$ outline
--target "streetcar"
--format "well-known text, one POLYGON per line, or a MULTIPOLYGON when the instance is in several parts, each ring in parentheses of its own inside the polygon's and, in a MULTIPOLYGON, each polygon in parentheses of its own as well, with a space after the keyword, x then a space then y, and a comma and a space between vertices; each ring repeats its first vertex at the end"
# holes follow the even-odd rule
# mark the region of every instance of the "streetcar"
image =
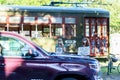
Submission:
POLYGON ((57 39, 60 38, 63 40, 63 44, 65 45, 67 54, 68 53, 77 54, 78 50, 78 48, 82 46, 82 44, 83 46, 82 41, 85 36, 88 40, 89 38, 90 50, 90 54, 91 56, 95 56, 99 55, 100 56, 104 56, 108 55, 109 51, 109 25, 110 15, 109 11, 101 8, 96 8, 76 7, 68 7, 48 6, 26 6, 6 5, 1 5, 0 8, 0 31, 12 31, 18 33, 27 37, 32 38, 30 39, 37 42, 37 43, 48 51, 53 52, 55 51, 55 47, 57 39))

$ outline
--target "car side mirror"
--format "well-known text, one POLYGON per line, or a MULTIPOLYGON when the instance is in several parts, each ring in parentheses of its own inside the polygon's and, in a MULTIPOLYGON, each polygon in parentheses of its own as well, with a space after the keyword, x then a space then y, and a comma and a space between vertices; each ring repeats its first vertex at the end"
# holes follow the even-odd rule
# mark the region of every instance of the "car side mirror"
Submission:
POLYGON ((36 51, 32 49, 28 49, 28 52, 24 55, 27 57, 28 57, 32 58, 37 56, 37 55, 36 51))

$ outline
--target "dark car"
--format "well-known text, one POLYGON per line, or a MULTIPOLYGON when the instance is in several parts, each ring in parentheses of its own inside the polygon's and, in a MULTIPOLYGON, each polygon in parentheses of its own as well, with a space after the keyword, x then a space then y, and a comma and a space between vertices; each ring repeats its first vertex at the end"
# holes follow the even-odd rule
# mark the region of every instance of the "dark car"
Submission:
POLYGON ((41 48, 34 43, 24 37, 19 35, 19 34, 12 32, 0 32, 0 71, 0 80, 101 80, 100 73, 100 67, 98 61, 95 59, 87 57, 74 56, 66 55, 51 55, 46 51, 41 48))

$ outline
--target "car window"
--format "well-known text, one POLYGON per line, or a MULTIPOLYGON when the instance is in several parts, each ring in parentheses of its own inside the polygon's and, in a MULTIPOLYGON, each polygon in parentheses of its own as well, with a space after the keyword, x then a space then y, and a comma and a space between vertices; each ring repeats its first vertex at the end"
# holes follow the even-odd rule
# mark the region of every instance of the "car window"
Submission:
POLYGON ((0 52, 2 56, 18 56, 25 57, 26 53, 28 53, 29 50, 30 52, 30 48, 33 52, 33 50, 30 46, 23 42, 17 39, 9 37, 0 37, 0 52))

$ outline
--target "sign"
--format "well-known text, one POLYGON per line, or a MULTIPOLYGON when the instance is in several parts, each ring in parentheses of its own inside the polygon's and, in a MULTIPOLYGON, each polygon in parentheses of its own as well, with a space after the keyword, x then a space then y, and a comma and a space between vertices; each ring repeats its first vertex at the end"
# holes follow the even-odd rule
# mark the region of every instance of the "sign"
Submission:
POLYGON ((71 43, 76 43, 76 40, 65 40, 65 43, 68 43, 73 44, 71 43))
POLYGON ((65 40, 65 46, 74 46, 75 48, 76 44, 76 40, 65 40))
POLYGON ((87 47, 79 47, 78 50, 78 55, 85 56, 91 55, 90 54, 90 47, 89 46, 87 47))
POLYGON ((120 34, 118 33, 113 33, 115 34, 111 34, 110 37, 110 46, 111 44, 110 48, 110 52, 111 54, 115 54, 120 55, 120 34))

